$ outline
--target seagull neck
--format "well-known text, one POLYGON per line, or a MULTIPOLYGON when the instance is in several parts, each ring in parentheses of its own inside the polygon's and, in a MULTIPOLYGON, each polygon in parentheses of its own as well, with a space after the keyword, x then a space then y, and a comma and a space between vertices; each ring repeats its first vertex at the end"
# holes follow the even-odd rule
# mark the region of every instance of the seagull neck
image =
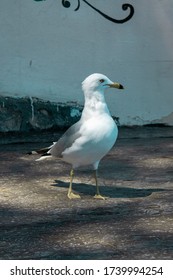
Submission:
POLYGON ((85 101, 85 102, 87 101, 96 100, 94 101, 98 102, 102 101, 100 102, 105 102, 104 92, 97 91, 95 90, 96 91, 90 90, 92 91, 87 90, 89 91, 84 91, 85 101))
POLYGON ((91 91, 92 92, 86 91, 88 92, 84 92, 85 98, 84 115, 86 110, 88 114, 88 112, 97 114, 98 113, 109 113, 109 111, 107 105, 105 101, 104 92, 94 91, 95 92, 91 91))

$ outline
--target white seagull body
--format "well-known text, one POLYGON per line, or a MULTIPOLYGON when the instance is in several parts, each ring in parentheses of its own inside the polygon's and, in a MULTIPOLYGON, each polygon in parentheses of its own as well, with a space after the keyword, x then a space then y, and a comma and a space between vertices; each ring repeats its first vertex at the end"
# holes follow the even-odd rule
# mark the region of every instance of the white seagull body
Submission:
POLYGON ((43 159, 49 155, 60 158, 64 161, 72 165, 70 183, 68 194, 68 198, 79 198, 80 196, 72 192, 72 182, 74 174, 73 169, 77 168, 81 166, 91 165, 95 171, 95 177, 97 190, 96 193, 95 198, 100 198, 104 199, 104 197, 100 195, 97 179, 97 171, 100 161, 109 151, 113 146, 117 138, 118 134, 117 126, 111 116, 105 100, 104 93, 105 89, 110 87, 114 88, 123 89, 122 85, 118 83, 114 83, 104 75, 95 73, 85 79, 82 84, 82 88, 84 92, 85 100, 84 108, 80 120, 69 128, 61 138, 45 151, 48 152, 42 156, 39 160, 43 159))

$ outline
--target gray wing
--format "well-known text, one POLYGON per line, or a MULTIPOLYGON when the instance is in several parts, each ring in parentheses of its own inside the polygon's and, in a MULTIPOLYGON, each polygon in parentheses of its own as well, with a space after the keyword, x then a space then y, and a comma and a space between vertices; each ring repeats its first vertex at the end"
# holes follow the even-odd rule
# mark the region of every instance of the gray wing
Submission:
POLYGON ((79 133, 81 125, 81 121, 78 121, 78 122, 71 126, 63 135, 58 141, 54 143, 54 144, 49 151, 49 154, 56 157, 62 157, 62 152, 67 148, 71 147, 75 140, 81 136, 81 134, 79 133))

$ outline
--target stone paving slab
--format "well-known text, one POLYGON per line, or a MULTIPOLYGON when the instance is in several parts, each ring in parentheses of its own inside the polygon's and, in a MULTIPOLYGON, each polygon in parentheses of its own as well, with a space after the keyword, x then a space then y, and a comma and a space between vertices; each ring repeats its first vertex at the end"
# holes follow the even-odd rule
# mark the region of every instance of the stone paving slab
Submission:
POLYGON ((30 149, 43 147, 43 142, 47 145, 48 138, 40 137, 40 141, 29 139, 28 143, 16 143, 0 145, 1 162, 0 167, 0 259, 173 259, 173 137, 164 128, 158 137, 136 137, 132 137, 133 130, 130 137, 120 137, 112 150, 101 162, 99 172, 99 180, 101 192, 108 197, 105 201, 93 199, 95 188, 92 173, 89 169, 76 171, 74 182, 74 190, 80 193, 82 199, 74 200, 68 200, 67 195, 70 166, 64 162, 55 160, 51 161, 35 162, 36 156, 30 156, 26 154, 30 149))

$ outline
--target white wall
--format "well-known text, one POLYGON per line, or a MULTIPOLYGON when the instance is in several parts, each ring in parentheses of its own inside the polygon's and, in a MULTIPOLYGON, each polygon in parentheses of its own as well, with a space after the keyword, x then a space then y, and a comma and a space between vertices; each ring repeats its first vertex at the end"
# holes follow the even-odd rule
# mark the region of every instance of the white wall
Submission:
POLYGON ((105 95, 112 115, 120 117, 120 124, 143 124, 153 122, 165 122, 173 125, 173 29, 173 0, 168 0, 139 0, 107 0, 87 0, 94 6, 114 18, 124 18, 129 11, 123 11, 121 7, 126 2, 132 4, 136 10, 132 19, 123 24, 116 24, 105 19, 81 0, 79 10, 75 12, 78 0, 71 0, 71 8, 64 8, 61 0, 49 0, 37 2, 33 0, 0 0, 0 7, 0 95, 15 96, 35 96, 47 100, 60 102, 75 101, 83 103, 83 96, 80 86, 83 79, 88 75, 95 72, 103 73, 113 80, 121 83, 126 87, 124 91, 109 90, 105 95))

